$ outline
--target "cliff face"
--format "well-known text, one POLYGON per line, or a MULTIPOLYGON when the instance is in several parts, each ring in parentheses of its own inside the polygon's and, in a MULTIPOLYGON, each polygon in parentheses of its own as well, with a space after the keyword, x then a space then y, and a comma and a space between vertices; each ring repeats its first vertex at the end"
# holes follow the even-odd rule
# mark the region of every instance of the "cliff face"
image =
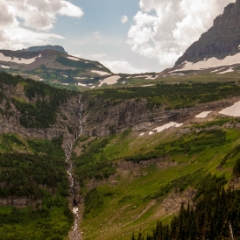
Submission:
POLYGON ((194 42, 178 60, 175 64, 176 67, 185 61, 187 61, 195 63, 206 58, 217 57, 215 58, 222 59, 230 55, 234 55, 239 52, 240 38, 240 28, 239 24, 240 20, 240 0, 237 0, 236 3, 232 3, 225 7, 223 14, 218 16, 214 21, 213 25, 208 31, 203 34, 198 41, 194 42))
POLYGON ((124 101, 120 103, 115 105, 111 105, 107 102, 103 103, 102 106, 98 105, 90 106, 88 102, 83 102, 84 106, 83 122, 84 134, 92 136, 107 136, 111 134, 116 132, 120 132, 131 129, 137 131, 148 131, 152 129, 157 126, 161 126, 172 121, 175 122, 182 123, 190 119, 193 119, 200 112, 209 109, 215 110, 220 109, 223 107, 229 106, 229 103, 226 101, 215 102, 207 104, 203 104, 195 106, 190 108, 176 109, 168 110, 163 107, 159 107, 149 108, 146 98, 138 101, 132 100, 124 101))
MULTIPOLYGON (((64 148, 68 141, 74 138, 74 133, 79 131, 79 121, 78 117, 79 105, 79 96, 76 95, 69 98, 63 103, 58 106, 56 113, 56 120, 54 124, 52 124, 45 128, 43 127, 26 127, 21 124, 21 118, 23 114, 16 106, 13 101, 16 99, 20 102, 27 104, 35 105, 37 101, 49 101, 48 96, 44 97, 37 96, 33 99, 30 100, 25 94, 24 88, 21 84, 15 85, 2 84, 0 94, 3 98, 0 102, 0 134, 7 133, 16 133, 28 139, 46 139, 51 140, 60 136, 63 136, 63 146, 64 148)), ((46 111, 55 111, 50 108, 46 111)), ((26 111, 24 114, 28 114, 26 111)))

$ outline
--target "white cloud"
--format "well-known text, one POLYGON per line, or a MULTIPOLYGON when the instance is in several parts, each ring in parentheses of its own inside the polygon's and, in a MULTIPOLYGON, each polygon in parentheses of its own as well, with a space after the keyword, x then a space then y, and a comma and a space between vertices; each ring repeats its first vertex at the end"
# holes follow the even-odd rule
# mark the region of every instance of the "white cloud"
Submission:
POLYGON ((131 66, 128 61, 123 60, 119 60, 121 61, 101 61, 101 65, 102 64, 108 68, 114 73, 130 73, 128 74, 137 73, 144 73, 148 71, 143 69, 138 69, 131 66))
POLYGON ((43 44, 50 43, 52 39, 60 39, 64 37, 58 35, 49 33, 48 31, 53 28, 55 23, 57 19, 57 15, 62 15, 79 18, 83 15, 83 11, 78 7, 67 1, 61 0, 1 0, 0 5, 0 44, 1 48, 6 48, 17 49, 26 47, 30 45, 43 44))
POLYGON ((123 24, 127 23, 128 19, 128 18, 125 14, 123 17, 122 15, 121 21, 123 24))
POLYGON ((179 56, 181 56, 186 49, 195 41, 199 38, 202 33, 212 26, 214 18, 218 15, 223 12, 224 7, 228 4, 236 1, 232 0, 183 0, 140 0, 140 11, 137 12, 133 19, 135 23, 131 27, 128 33, 128 43, 130 44, 133 51, 141 55, 152 59, 157 58, 162 68, 172 66, 179 56))

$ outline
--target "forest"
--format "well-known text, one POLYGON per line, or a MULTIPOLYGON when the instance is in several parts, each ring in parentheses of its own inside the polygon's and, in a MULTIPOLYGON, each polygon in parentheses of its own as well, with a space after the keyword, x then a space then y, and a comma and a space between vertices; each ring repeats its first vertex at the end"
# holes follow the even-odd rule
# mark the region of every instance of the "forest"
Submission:
MULTIPOLYGON (((215 181, 210 180, 206 186, 202 185, 198 191, 195 197, 194 205, 181 206, 179 214, 172 219, 169 225, 165 225, 160 221, 158 221, 156 226, 150 234, 144 237, 141 232, 132 236, 132 240, 188 240, 197 239, 201 240, 206 239, 212 240, 235 239, 239 239, 240 235, 239 227, 240 225, 240 209, 239 205, 240 197, 240 191, 232 188, 225 189, 223 186, 226 182, 223 178, 215 178, 215 181)), ((240 158, 234 168, 234 176, 239 175, 239 168, 240 158)))
POLYGON ((24 79, 19 76, 13 76, 3 72, 0 72, 0 85, 3 89, 5 85, 9 85, 14 87, 18 85, 18 84, 23 86, 25 96, 29 99, 26 102, 24 99, 13 96, 7 96, 0 90, 0 104, 5 98, 7 103, 4 109, 0 109, 2 114, 9 114, 10 108, 10 103, 14 104, 17 109, 21 114, 19 120, 20 120, 20 124, 26 128, 47 128, 56 123, 57 112, 59 106, 67 101, 71 97, 77 94, 76 92, 56 88, 46 84, 28 79, 24 79), (48 110, 51 109, 51 111, 48 110))
POLYGON ((26 140, 15 134, 1 134, 0 139, 1 143, 0 148, 0 199, 8 200, 8 206, 0 206, 0 238, 4 240, 17 239, 31 239, 62 239, 68 232, 73 220, 73 216, 68 206, 66 198, 69 194, 69 182, 67 178, 65 156, 64 152, 61 147, 62 141, 62 136, 51 141, 47 140, 26 140), (25 204, 22 206, 17 206, 16 201, 24 199, 25 204))
POLYGON ((160 83, 155 86, 143 87, 128 87, 120 88, 104 89, 100 89, 89 91, 83 92, 83 96, 82 100, 88 102, 90 108, 95 105, 99 105, 105 103, 109 105, 115 105, 121 102, 121 101, 135 99, 133 100, 139 101, 143 99, 147 99, 148 103, 148 107, 152 109, 155 106, 161 106, 167 109, 174 109, 191 107, 196 105, 196 104, 209 102, 240 95, 240 86, 234 82, 223 83, 221 82, 195 83, 188 82, 190 83, 170 84, 160 83))

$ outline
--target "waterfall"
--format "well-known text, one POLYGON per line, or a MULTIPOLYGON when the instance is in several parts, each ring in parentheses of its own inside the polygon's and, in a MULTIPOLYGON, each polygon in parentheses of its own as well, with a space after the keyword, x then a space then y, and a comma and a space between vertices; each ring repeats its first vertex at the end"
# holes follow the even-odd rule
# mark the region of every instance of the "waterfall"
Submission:
POLYGON ((78 203, 76 197, 75 180, 72 173, 73 167, 73 162, 71 159, 72 152, 73 150, 73 146, 75 142, 82 133, 83 129, 82 122, 82 116, 83 104, 81 103, 80 96, 78 99, 78 106, 79 106, 77 114, 78 120, 78 124, 79 128, 77 133, 74 134, 74 139, 68 142, 67 147, 63 150, 65 150, 66 160, 69 166, 67 170, 68 176, 69 176, 70 184, 71 195, 72 205, 73 206, 72 211, 74 215, 74 224, 69 235, 69 239, 72 240, 80 240, 82 239, 80 231, 78 228, 79 221, 80 221, 79 217, 78 208, 78 203))

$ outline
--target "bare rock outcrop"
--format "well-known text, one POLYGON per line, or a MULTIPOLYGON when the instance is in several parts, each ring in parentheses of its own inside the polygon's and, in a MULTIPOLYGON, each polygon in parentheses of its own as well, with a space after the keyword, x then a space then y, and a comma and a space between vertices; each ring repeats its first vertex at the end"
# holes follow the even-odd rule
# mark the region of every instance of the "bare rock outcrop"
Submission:
POLYGON ((193 107, 188 108, 176 109, 165 109, 163 106, 150 108, 146 99, 139 100, 129 100, 123 101, 117 104, 109 104, 107 101, 100 104, 96 103, 94 106, 90 106, 88 102, 83 102, 84 106, 83 124, 84 128, 84 134, 92 136, 107 136, 113 133, 120 132, 131 129, 137 131, 148 131, 156 127, 163 125, 172 121, 175 122, 182 123, 190 119, 194 119, 196 115, 203 111, 209 111, 220 110, 225 107, 229 106, 230 102, 227 100, 218 101, 206 104, 200 104, 193 107))
POLYGON ((207 32, 203 33, 199 40, 193 43, 180 58, 176 61, 175 67, 180 65, 184 62, 187 61, 195 63, 201 60, 213 57, 220 59, 222 59, 230 55, 234 55, 240 52, 239 48, 240 40, 240 28, 239 24, 240 18, 240 0, 237 0, 236 3, 232 3, 225 7, 223 14, 219 15, 214 21, 213 25, 207 32))

